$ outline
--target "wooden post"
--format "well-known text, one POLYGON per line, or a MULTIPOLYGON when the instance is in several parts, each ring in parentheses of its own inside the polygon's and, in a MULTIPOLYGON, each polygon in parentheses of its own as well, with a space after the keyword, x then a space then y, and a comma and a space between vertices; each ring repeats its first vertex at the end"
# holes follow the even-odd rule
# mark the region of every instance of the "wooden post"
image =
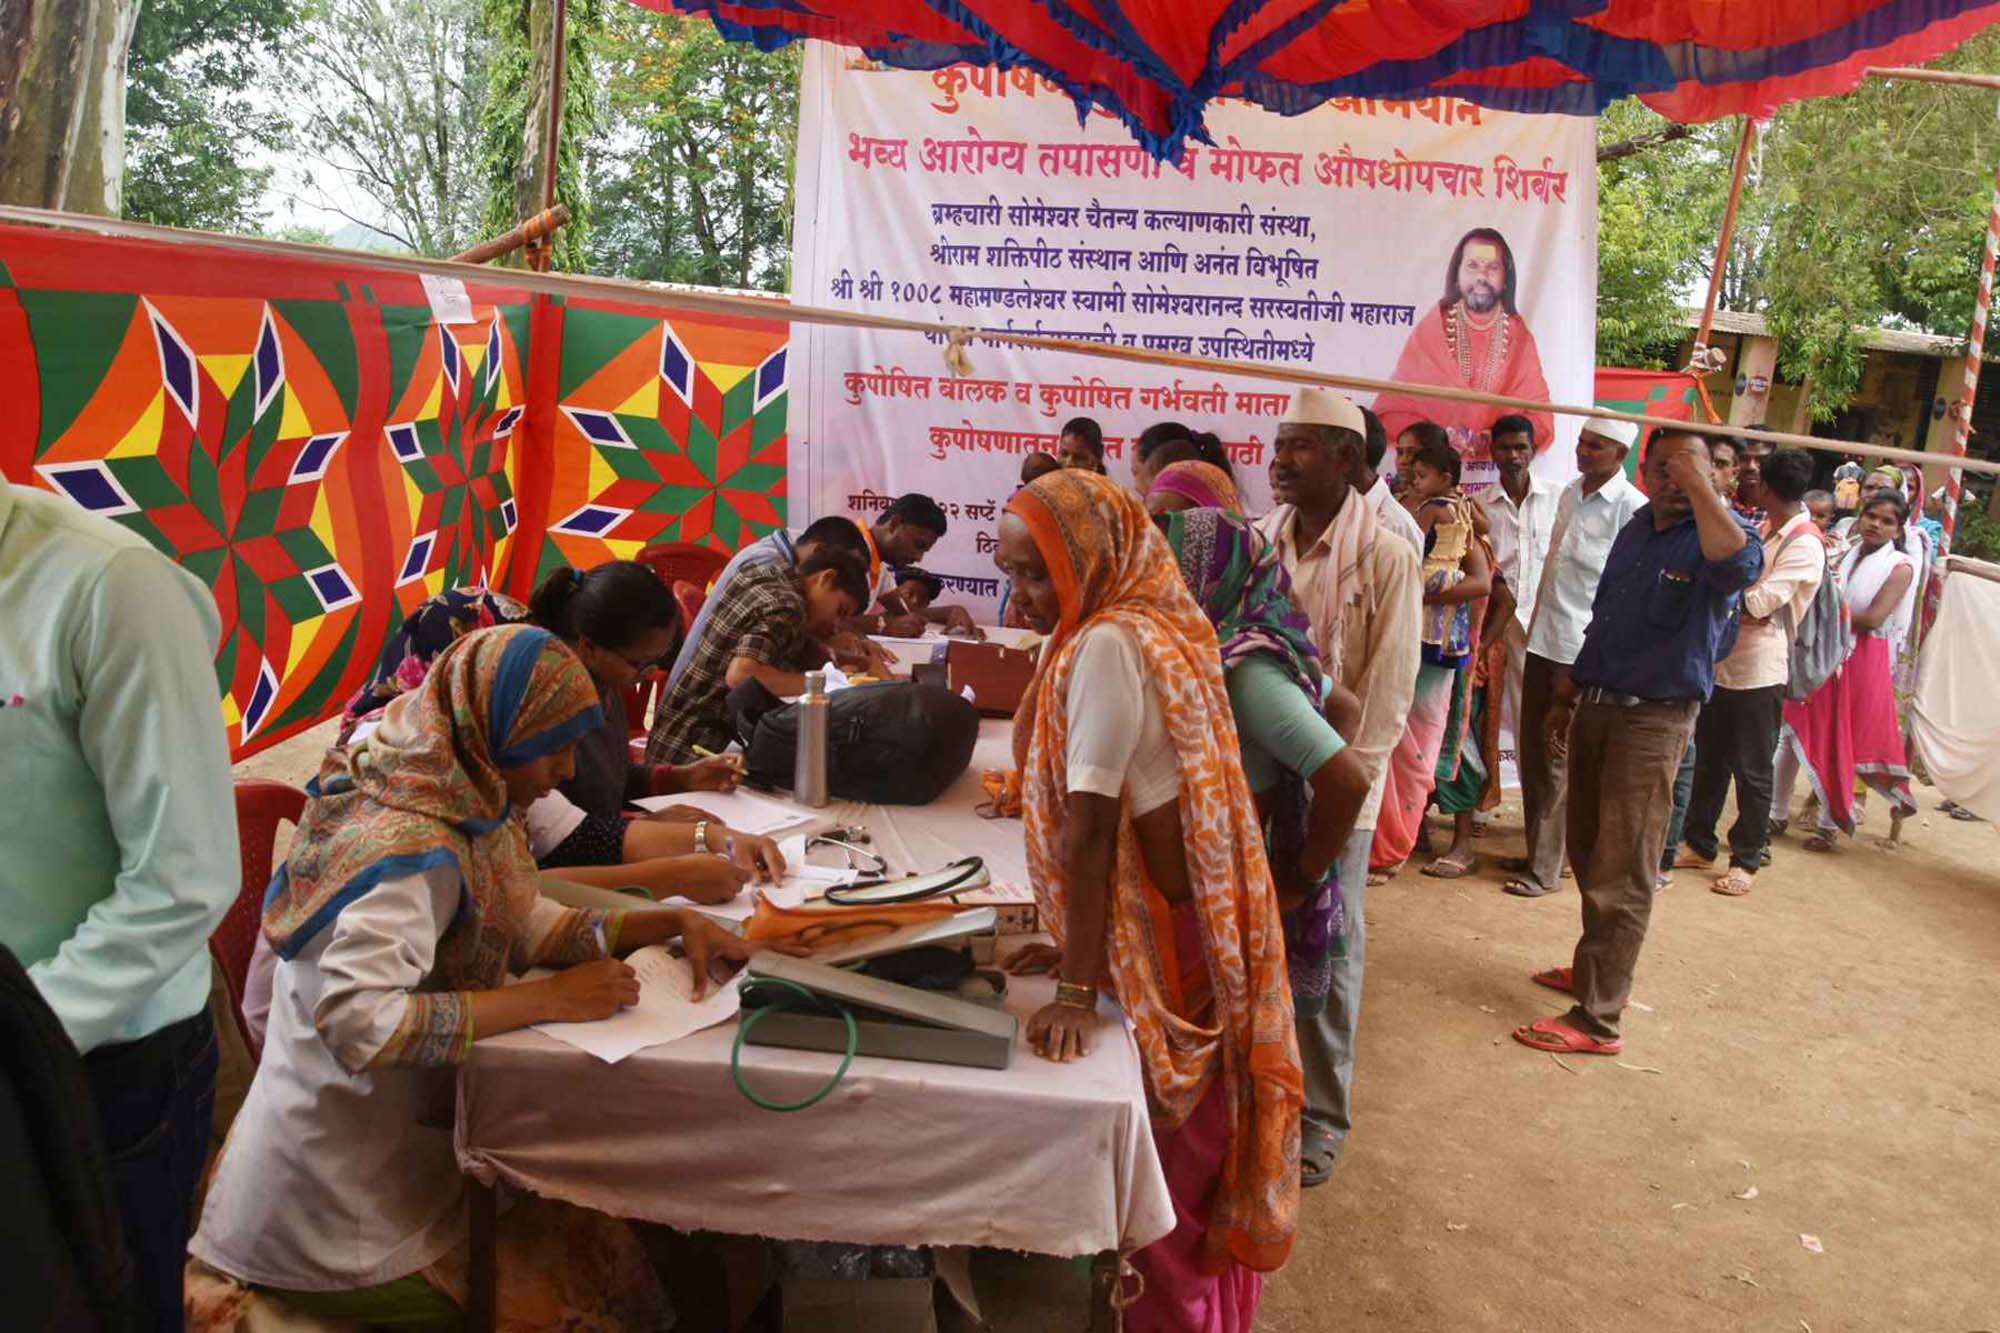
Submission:
MULTIPOLYGON (((2000 171, 1996 171, 1994 189, 1989 208, 1989 221, 1982 252, 1981 272, 1969 334, 1960 398, 1953 408, 1952 463, 1947 473, 1945 505, 1941 520, 1943 533, 1931 581, 1925 591, 1919 638, 1926 635, 1937 614, 1942 585, 1941 559, 1951 551, 1962 488, 1962 461, 1966 457, 1973 411, 1976 401, 1996 265, 1996 251, 2000 251, 2000 171)), ((1868 77, 1903 80, 2000 90, 2000 76, 1899 67, 1867 69, 1868 77)), ((1924 497, 1911 497, 1916 510, 1924 497)))
POLYGON ((1719 235, 1716 255, 1694 346, 1695 355, 1698 359, 1707 347, 1727 260, 1730 252, 1735 224, 1749 159, 1756 137, 1756 120, 1746 115, 1734 160, 1731 186, 1719 235))
POLYGON ((554 231, 571 220, 571 213, 566 205, 557 204, 504 234, 481 243, 451 258, 451 262, 476 264, 489 262, 522 247, 545 244, 554 231))
MULTIPOLYGON (((542 206, 545 213, 555 207, 560 138, 563 116, 566 74, 566 34, 567 0, 554 0, 555 6, 551 32, 550 70, 551 88, 545 150, 545 164, 542 206)), ((545 237, 529 246, 529 264, 538 271, 549 271, 553 260, 552 239, 545 237)))

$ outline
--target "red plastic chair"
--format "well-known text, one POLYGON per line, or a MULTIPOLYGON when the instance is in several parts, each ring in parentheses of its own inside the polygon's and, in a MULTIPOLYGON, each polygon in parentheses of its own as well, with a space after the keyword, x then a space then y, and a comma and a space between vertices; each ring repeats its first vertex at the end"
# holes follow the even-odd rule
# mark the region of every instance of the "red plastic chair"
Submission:
POLYGON ((705 586, 688 580, 678 580, 672 585, 674 594, 679 604, 683 623, 682 634, 690 633, 706 599, 705 586))
POLYGON ((272 875, 276 833, 281 822, 298 823, 308 797, 302 790, 285 783, 263 779, 238 779, 235 784, 242 876, 239 894, 210 938, 210 952, 223 975, 231 1004, 231 1014, 254 1063, 261 1058, 261 1044, 251 1037, 242 1009, 248 970, 261 924, 263 902, 272 875))
POLYGON ((641 549, 634 559, 652 569, 662 582, 671 586, 678 581, 685 581, 705 590, 728 562, 729 554, 710 547, 687 542, 666 542, 653 544, 641 549))

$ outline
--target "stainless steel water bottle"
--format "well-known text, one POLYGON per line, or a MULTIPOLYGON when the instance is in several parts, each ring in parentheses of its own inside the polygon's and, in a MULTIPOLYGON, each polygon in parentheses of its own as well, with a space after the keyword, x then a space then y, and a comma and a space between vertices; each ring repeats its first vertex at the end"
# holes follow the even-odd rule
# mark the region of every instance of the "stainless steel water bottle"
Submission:
POLYGON ((798 701, 798 720, 793 798, 802 805, 815 808, 827 805, 829 798, 827 778, 829 735, 829 701, 824 689, 824 674, 818 671, 805 672, 806 692, 798 701))

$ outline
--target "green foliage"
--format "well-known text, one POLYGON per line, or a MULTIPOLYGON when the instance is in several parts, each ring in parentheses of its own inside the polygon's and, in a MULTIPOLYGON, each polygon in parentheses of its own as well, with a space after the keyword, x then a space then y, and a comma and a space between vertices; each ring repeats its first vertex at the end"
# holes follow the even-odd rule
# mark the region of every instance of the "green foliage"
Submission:
POLYGON ((159 224, 223 231, 255 231, 262 217, 258 201, 270 171, 245 165, 252 149, 276 150, 283 141, 283 124, 259 106, 250 94, 267 75, 270 59, 296 31, 302 7, 298 0, 147 0, 139 6, 127 62, 126 149, 123 210, 126 217, 159 224))
POLYGON ((1989 516, 1985 505, 1968 489, 1962 496, 1956 522, 1952 553, 1991 562, 2000 562, 2000 523, 1989 516))
POLYGON ((608 8, 595 47, 603 82, 603 134, 586 150, 585 169, 594 212, 590 246, 591 271, 641 279, 780 290, 787 285, 800 49, 796 44, 771 53, 721 39, 709 21, 664 15, 619 2, 608 8))
MULTIPOLYGON (((1897 326, 1962 337, 1969 321, 2000 138, 1992 94, 1974 89, 1872 79, 1849 95, 1788 105, 1764 128, 1749 173, 1722 290, 1723 308, 1763 313, 1780 341, 1780 376, 1809 385, 1809 407, 1817 421, 1835 417, 1859 389, 1864 347, 1855 329, 1897 326)), ((1696 127, 1692 134, 1604 164, 1600 176, 1600 361, 1617 364, 1656 364, 1680 332, 1664 314, 1667 304, 1698 302, 1711 266, 1741 120, 1696 127)), ((1600 146, 1660 132, 1665 122, 1627 101, 1611 108, 1600 123, 1600 146)), ((1982 35, 1937 63, 1950 69, 2000 70, 2000 29, 1982 35)))
MULTIPOLYGON (((488 91, 480 122, 485 198, 481 232, 488 237, 505 233, 541 209, 549 73, 547 57, 553 0, 485 0, 481 19, 492 40, 488 91)), ((588 230, 590 203, 584 184, 582 157, 598 128, 599 92, 592 55, 593 39, 600 22, 599 0, 569 0, 565 30, 566 65, 561 133, 558 151, 556 200, 570 207, 573 220, 555 235, 554 267, 575 272, 589 270, 588 230)), ((502 262, 522 263, 519 253, 502 262)), ((622 8, 626 0, 611 0, 622 8)))
MULTIPOLYGON (((1705 280, 1706 264, 1722 214, 1723 196, 1712 184, 1719 170, 1726 180, 1730 150, 1713 127, 1700 127, 1688 138, 1666 141, 1605 163, 1599 175, 1599 248, 1597 348, 1598 364, 1663 369, 1683 336, 1681 309, 1685 291, 1705 280)), ((1631 98, 1608 107, 1598 125, 1599 149, 1663 134, 1670 123, 1631 98)))
POLYGON ((478 125, 486 95, 492 38, 481 21, 480 0, 318 0, 299 48, 286 68, 287 90, 299 149, 325 175, 305 181, 326 207, 421 255, 444 258, 477 240, 484 198, 478 125), (375 216, 357 217, 324 177, 335 177, 373 202, 375 216))

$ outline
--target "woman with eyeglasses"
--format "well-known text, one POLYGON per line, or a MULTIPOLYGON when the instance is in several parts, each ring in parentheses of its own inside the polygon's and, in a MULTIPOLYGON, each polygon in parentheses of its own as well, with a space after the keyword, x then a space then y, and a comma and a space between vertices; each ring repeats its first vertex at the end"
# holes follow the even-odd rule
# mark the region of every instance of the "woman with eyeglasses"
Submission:
POLYGON ((733 789, 740 773, 733 758, 707 758, 685 765, 633 763, 624 693, 671 660, 683 632, 678 602, 653 572, 635 561, 610 561, 584 571, 562 566, 546 575, 526 606, 485 589, 452 589, 418 606, 385 650, 375 676, 349 704, 342 744, 363 737, 389 701, 423 683, 434 659, 465 633, 494 624, 529 621, 560 637, 582 661, 599 693, 603 722, 578 741, 574 776, 526 811, 532 848, 542 869, 561 870, 568 881, 603 887, 637 886, 660 897, 679 895, 704 903, 727 901, 751 878, 782 874, 782 861, 771 839, 740 834, 685 809, 634 820, 624 816, 626 804, 641 797, 689 791, 733 789))

